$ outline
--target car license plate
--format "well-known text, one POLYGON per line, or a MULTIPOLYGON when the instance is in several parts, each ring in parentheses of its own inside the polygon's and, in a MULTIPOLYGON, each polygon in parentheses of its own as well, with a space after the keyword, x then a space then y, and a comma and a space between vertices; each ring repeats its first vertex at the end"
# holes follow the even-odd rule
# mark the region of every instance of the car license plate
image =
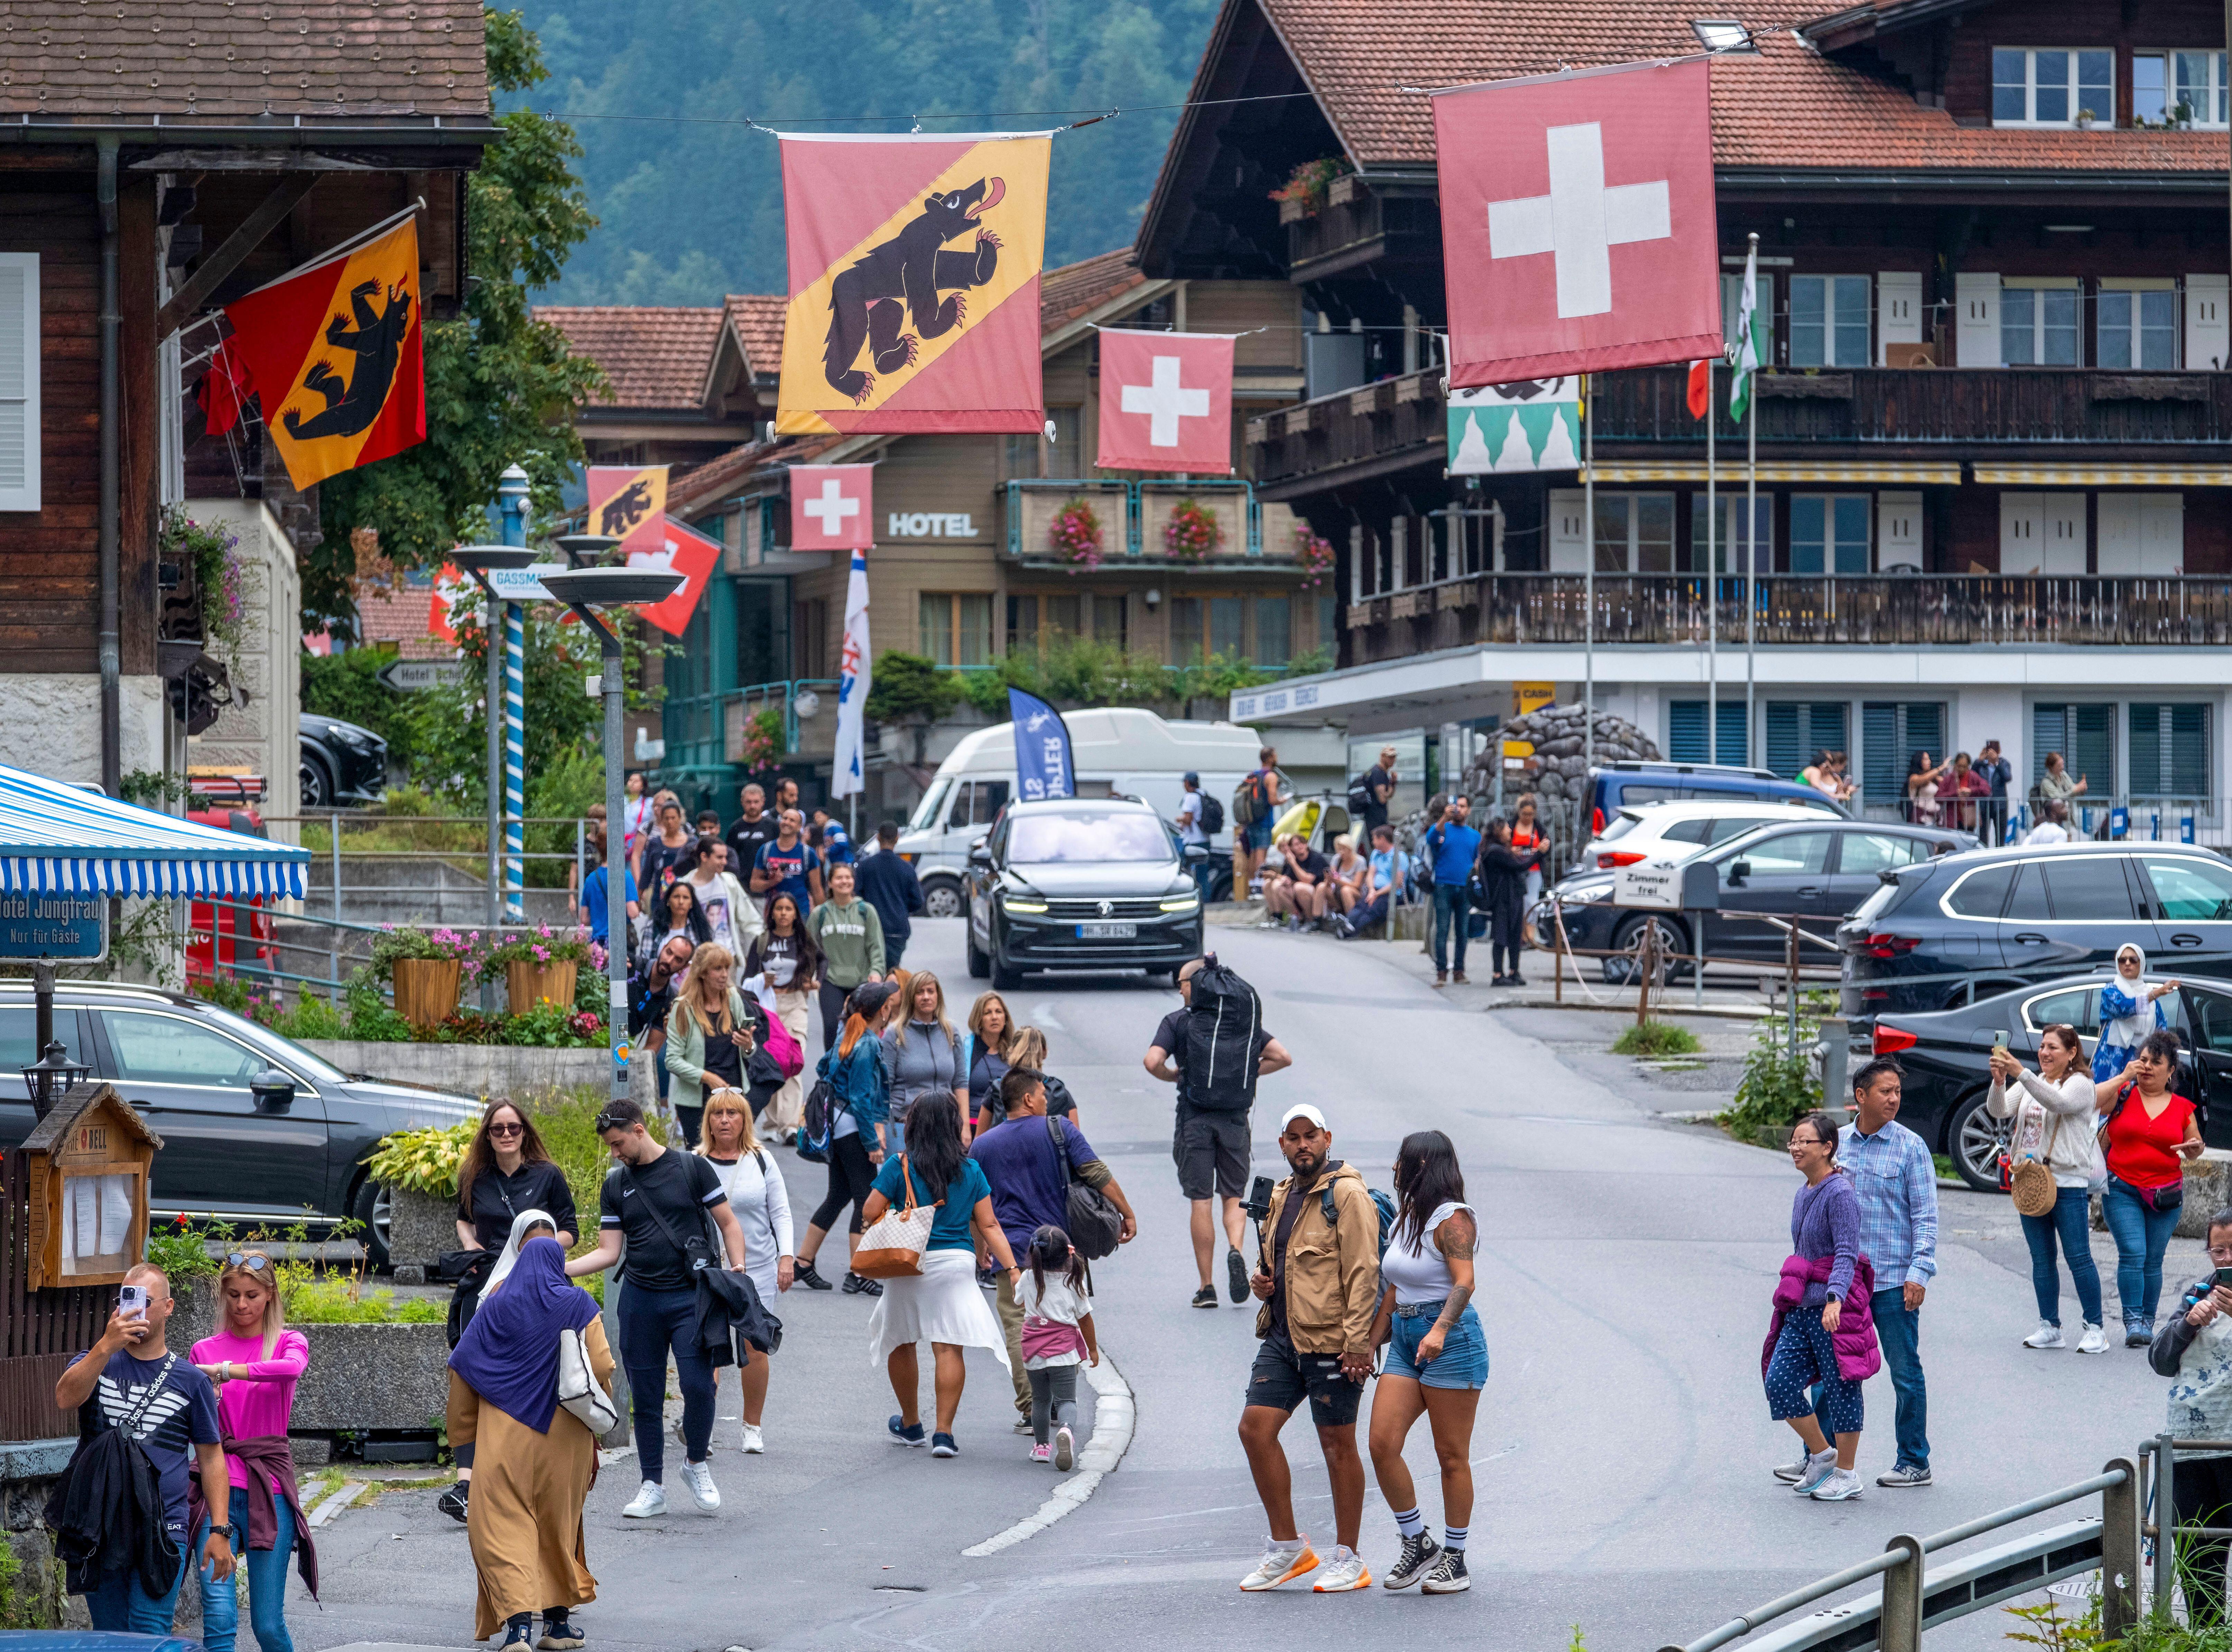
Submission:
POLYGON ((1137 937, 1137 923, 1131 922, 1082 923, 1077 926, 1077 938, 1083 940, 1132 939, 1137 937))

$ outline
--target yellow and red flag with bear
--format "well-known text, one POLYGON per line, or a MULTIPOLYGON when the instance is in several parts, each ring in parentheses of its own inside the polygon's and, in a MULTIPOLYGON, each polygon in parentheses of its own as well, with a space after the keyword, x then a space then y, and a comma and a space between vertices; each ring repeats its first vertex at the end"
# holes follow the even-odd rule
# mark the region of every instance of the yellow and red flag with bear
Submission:
POLYGON ((294 487, 302 490, 330 476, 387 457, 425 439, 426 432, 418 249, 415 217, 385 233, 263 287, 225 308, 235 334, 226 345, 258 397, 269 438, 276 444, 294 487))
POLYGON ((1044 421, 1039 298, 1052 135, 782 135, 782 139, 789 285, 776 431, 784 434, 950 431, 1037 432, 1044 421))

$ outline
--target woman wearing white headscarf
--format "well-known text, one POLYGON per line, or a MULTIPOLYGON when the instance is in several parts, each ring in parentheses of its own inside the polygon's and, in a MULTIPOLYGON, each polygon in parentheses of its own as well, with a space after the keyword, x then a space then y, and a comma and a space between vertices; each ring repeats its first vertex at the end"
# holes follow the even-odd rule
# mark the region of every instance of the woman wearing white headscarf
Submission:
POLYGON ((520 1248, 528 1230, 537 1225, 555 1228, 554 1219, 548 1213, 538 1208, 529 1208, 517 1214, 496 1261, 482 1286, 481 1295, 485 1299, 516 1267, 520 1248))
POLYGON ((2119 1077, 2146 1035, 2166 1026, 2158 1000, 2177 989, 2177 981, 2150 982, 2145 979, 2146 956, 2138 945, 2128 943, 2117 950, 2114 976, 2101 988, 2099 1011, 2101 1027, 2093 1058, 2092 1074, 2098 1083, 2119 1077))

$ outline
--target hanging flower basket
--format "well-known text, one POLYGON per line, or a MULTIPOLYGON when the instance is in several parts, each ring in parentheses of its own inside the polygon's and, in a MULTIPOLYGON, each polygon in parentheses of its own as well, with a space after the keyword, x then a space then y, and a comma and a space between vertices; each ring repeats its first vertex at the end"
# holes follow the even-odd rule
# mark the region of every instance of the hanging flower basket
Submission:
POLYGON ((1327 585, 1333 577, 1335 567, 1335 551, 1330 541, 1314 534, 1306 522, 1298 522, 1294 533, 1297 560, 1303 575, 1301 583, 1304 589, 1313 589, 1327 585))
POLYGON ((778 768, 785 751, 786 736, 782 714, 778 707, 766 706, 753 713, 745 724, 743 746, 743 761, 750 771, 764 773, 778 768))
POLYGON ((1054 554, 1068 565, 1070 572, 1090 571, 1100 564, 1104 541, 1102 523, 1090 502, 1082 497, 1074 497, 1066 502, 1049 523, 1048 541, 1054 554))
POLYGON ((1353 170, 1345 158, 1326 157, 1297 165, 1283 186, 1269 192, 1269 198, 1281 204, 1281 222, 1296 222, 1316 214, 1327 206, 1329 188, 1333 179, 1353 170))
POLYGON ((1191 497, 1180 500, 1173 509, 1165 530, 1165 548, 1172 560, 1191 563, 1203 563, 1213 556, 1223 542, 1223 529, 1215 515, 1191 497))

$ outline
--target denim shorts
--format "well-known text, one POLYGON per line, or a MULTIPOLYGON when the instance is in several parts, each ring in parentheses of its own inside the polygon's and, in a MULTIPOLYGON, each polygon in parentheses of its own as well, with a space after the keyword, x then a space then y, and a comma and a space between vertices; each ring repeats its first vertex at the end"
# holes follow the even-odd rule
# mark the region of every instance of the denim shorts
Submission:
POLYGON ((1267 816, 1241 828, 1243 844, 1252 852, 1263 852, 1269 848, 1273 820, 1267 816))
POLYGON ((1384 1376, 1409 1378, 1424 1386, 1457 1390, 1478 1390, 1483 1388, 1489 1366, 1483 1332, 1474 1308, 1469 1304, 1446 1336, 1441 1354, 1420 1370, 1417 1357, 1419 1342, 1439 1319, 1442 1302, 1398 1305, 1394 1314, 1384 1376))

